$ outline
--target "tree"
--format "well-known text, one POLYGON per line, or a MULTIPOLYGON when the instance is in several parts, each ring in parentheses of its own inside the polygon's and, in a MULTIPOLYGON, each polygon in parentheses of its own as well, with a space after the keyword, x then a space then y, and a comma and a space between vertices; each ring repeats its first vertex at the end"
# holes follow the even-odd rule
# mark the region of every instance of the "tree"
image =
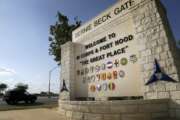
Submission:
POLYGON ((28 88, 28 85, 27 84, 19 83, 15 86, 15 90, 20 90, 18 91, 26 92, 28 88))
POLYGON ((60 64, 61 56, 61 45, 62 45, 69 41, 72 41, 72 31, 74 30, 81 25, 81 21, 77 20, 77 18, 73 19, 75 20, 75 23, 74 24, 70 24, 69 21, 68 17, 64 15, 59 12, 57 12, 57 18, 58 18, 55 24, 50 26, 50 30, 49 43, 49 54, 55 57, 54 58, 54 59, 60 66, 61 62, 60 64))
POLYGON ((0 85, 0 93, 1 93, 5 90, 6 90, 8 86, 6 84, 2 83, 0 85))

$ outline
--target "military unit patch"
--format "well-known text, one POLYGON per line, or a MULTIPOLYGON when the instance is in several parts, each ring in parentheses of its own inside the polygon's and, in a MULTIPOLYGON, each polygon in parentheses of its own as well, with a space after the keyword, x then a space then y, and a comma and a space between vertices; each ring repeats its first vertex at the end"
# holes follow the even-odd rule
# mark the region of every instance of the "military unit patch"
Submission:
POLYGON ((95 85, 91 85, 90 87, 90 91, 93 92, 97 91, 96 90, 96 86, 95 85))
POLYGON ((111 80, 112 79, 112 75, 111 72, 107 72, 107 80, 111 80))
POLYGON ((114 81, 116 79, 118 79, 118 75, 117 71, 113 71, 113 77, 114 81))
POLYGON ((105 70, 106 68, 106 64, 103 63, 101 66, 101 70, 105 70))
POLYGON ((108 69, 112 69, 113 65, 112 61, 108 61, 107 63, 107 67, 108 69))
POLYGON ((136 55, 135 54, 130 56, 130 60, 132 63, 136 63, 138 59, 136 55))
POLYGON ((126 73, 122 70, 120 70, 119 73, 120 78, 124 78, 125 74, 126 73))
POLYGON ((116 68, 120 66, 119 60, 117 58, 114 62, 114 64, 116 68))
POLYGON ((96 87, 97 91, 101 91, 101 85, 99 83, 96 87))
POLYGON ((102 86, 102 90, 107 91, 108 89, 108 84, 107 83, 103 83, 102 86))
POLYGON ((128 64, 128 62, 127 58, 123 58, 120 60, 121 64, 122 66, 123 64, 123 66, 128 64))
POLYGON ((115 83, 111 82, 112 83, 109 83, 108 87, 109 85, 109 90, 113 91, 114 89, 115 91, 115 83))

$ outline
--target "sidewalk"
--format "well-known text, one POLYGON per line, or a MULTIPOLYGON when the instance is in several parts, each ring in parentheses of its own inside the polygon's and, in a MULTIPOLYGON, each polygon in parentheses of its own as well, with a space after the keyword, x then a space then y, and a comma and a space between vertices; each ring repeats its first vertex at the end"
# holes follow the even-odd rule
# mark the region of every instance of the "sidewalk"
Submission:
POLYGON ((54 109, 47 109, 43 108, 45 109, 37 109, 21 110, 5 111, 1 111, 0 114, 0 120, 65 120, 61 118, 60 114, 58 114, 58 112, 54 109))

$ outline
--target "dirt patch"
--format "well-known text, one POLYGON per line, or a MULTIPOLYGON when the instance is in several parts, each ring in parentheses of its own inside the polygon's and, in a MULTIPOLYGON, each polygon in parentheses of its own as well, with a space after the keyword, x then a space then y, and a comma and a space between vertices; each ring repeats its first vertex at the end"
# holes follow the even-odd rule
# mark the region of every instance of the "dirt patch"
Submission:
POLYGON ((0 120, 64 120, 58 113, 56 109, 49 109, 44 108, 40 109, 35 109, 23 110, 19 110, 5 111, 1 111, 0 114, 0 120))

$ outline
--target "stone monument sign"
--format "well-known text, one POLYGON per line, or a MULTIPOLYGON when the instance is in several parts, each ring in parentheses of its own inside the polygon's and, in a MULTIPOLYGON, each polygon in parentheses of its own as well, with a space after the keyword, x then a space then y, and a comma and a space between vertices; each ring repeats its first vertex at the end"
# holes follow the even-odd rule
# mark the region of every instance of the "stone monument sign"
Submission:
MULTIPOLYGON (((135 111, 141 114, 134 114, 136 118, 142 119, 148 116, 149 120, 155 116, 161 118, 171 117, 174 118, 180 118, 180 82, 179 84, 180 76, 180 51, 177 49, 173 35, 170 29, 165 9, 159 0, 121 0, 88 22, 84 24, 73 32, 73 41, 65 44, 61 47, 62 52, 61 69, 61 87, 62 88, 60 95, 60 107, 62 111, 63 104, 76 105, 80 105, 85 106, 85 103, 78 102, 74 103, 63 103, 63 101, 70 101, 79 100, 79 98, 93 98, 98 101, 100 100, 105 101, 111 98, 136 97, 143 96, 144 100, 150 100, 150 102, 146 102, 142 101, 140 105, 138 102, 133 103, 133 107, 129 112, 127 107, 125 116, 134 110, 135 111), (153 104, 151 110, 144 108, 146 105, 151 106, 151 102, 153 104), (142 107, 143 112, 146 111, 146 115, 137 109, 142 107), (153 99, 160 99, 158 102, 153 99), (137 110, 134 109, 136 105, 137 110), (157 105, 159 109, 156 109, 157 105)), ((102 113, 97 112, 102 118, 104 120, 106 113, 111 114, 114 118, 115 116, 113 108, 119 106, 112 106, 113 103, 105 102, 100 103, 96 101, 98 104, 102 104, 108 108, 110 105, 111 108, 109 112, 105 111, 102 113)), ((85 117, 87 112, 94 114, 89 111, 89 104, 95 105, 96 103, 87 103, 88 110, 79 110, 85 117)), ((121 118, 124 119, 123 112, 121 118)))

